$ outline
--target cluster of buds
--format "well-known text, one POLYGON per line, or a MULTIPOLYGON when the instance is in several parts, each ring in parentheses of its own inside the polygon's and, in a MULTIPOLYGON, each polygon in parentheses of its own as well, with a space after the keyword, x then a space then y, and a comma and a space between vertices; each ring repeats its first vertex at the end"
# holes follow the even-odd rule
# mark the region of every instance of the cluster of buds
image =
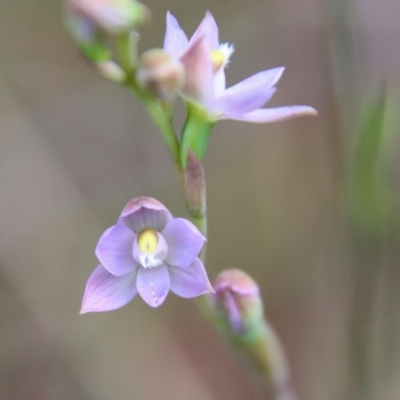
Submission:
POLYGON ((65 5, 65 20, 67 28, 71 33, 75 39, 85 57, 95 66, 99 73, 105 78, 118 83, 124 83, 127 77, 125 69, 115 58, 107 43, 108 39, 111 38, 121 41, 127 41, 133 52, 134 52, 135 37, 139 29, 150 20, 150 10, 143 4, 135 0, 66 0, 65 5))

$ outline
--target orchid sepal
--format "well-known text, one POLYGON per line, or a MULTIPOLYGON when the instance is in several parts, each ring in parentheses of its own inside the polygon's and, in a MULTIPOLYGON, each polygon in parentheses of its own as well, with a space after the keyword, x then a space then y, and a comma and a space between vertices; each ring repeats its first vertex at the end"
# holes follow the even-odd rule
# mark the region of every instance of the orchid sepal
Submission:
POLYGON ((186 168, 189 149, 193 152, 201 162, 204 158, 208 144, 212 128, 216 122, 210 119, 208 111, 201 105, 188 100, 186 101, 187 109, 187 117, 182 132, 181 149, 180 153, 182 166, 185 171, 186 168))
POLYGON ((94 63, 99 63, 109 61, 112 59, 110 51, 106 47, 102 41, 98 40, 93 42, 80 43, 80 48, 84 56, 90 61, 94 63))

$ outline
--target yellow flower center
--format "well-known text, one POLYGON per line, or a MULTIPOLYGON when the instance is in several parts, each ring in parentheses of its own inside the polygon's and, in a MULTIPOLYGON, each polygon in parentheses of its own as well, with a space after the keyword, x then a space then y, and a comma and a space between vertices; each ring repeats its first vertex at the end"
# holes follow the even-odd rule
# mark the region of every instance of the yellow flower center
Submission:
POLYGON ((224 69, 227 65, 229 62, 230 58, 234 51, 234 46, 229 44, 225 43, 219 45, 218 49, 215 49, 211 51, 211 59, 214 73, 217 73, 221 68, 224 69))
POLYGON ((153 253, 156 251, 158 243, 158 237, 157 233, 154 229, 150 228, 145 228, 147 229, 144 229, 138 234, 137 241, 138 246, 143 253, 153 253))
POLYGON ((223 51, 220 50, 220 49, 216 49, 211 51, 211 57, 214 73, 215 73, 222 67, 225 61, 226 57, 226 56, 223 51))

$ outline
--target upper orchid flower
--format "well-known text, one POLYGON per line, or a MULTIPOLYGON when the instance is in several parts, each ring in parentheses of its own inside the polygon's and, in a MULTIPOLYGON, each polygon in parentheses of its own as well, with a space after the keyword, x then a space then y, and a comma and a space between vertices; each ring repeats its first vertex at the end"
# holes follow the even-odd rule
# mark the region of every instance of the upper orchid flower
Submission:
POLYGON ((186 98, 205 108, 210 121, 229 119, 260 123, 270 122, 292 118, 305 115, 317 115, 316 110, 309 106, 298 105, 273 108, 261 108, 274 94, 276 90, 275 86, 284 71, 282 67, 260 72, 227 89, 225 83, 225 69, 234 50, 232 45, 219 43, 218 28, 213 17, 209 11, 189 41, 187 37, 174 16, 168 11, 166 25, 166 32, 164 42, 164 50, 175 58, 180 60, 185 67, 186 77, 186 84, 181 94, 186 98))
POLYGON ((101 264, 96 268, 88 280, 82 304, 81 313, 107 311, 122 307, 130 301, 139 293, 145 302, 152 307, 158 307, 164 302, 169 290, 184 298, 191 298, 213 291, 201 260, 197 257, 204 243, 205 239, 194 225, 185 219, 173 218, 170 212, 157 200, 147 197, 140 197, 132 200, 125 206, 116 224, 105 231, 101 237, 96 248, 96 255, 101 264))

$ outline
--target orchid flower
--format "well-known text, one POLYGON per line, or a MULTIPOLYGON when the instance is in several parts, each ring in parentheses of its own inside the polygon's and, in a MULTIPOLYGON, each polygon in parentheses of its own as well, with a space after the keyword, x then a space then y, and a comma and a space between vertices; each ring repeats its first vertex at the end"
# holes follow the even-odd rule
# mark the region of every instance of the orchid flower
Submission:
POLYGON ((212 288, 201 260, 197 257, 206 239, 191 222, 181 218, 174 218, 165 206, 153 198, 147 197, 140 197, 132 200, 125 206, 116 224, 105 231, 100 238, 95 252, 100 264, 89 277, 83 299, 81 313, 108 311, 122 307, 134 298, 138 293, 150 307, 158 307, 164 302, 169 290, 184 298, 190 298, 213 292, 212 288))
POLYGON ((183 97, 202 106, 206 110, 209 121, 228 119, 259 123, 272 122, 307 115, 316 115, 317 111, 309 106, 299 105, 274 108, 260 108, 270 100, 276 91, 275 85, 282 75, 284 68, 276 68, 260 72, 227 89, 225 82, 225 69, 235 48, 231 45, 219 43, 218 27, 211 13, 207 12, 203 20, 189 41, 174 16, 168 11, 166 22, 166 32, 164 42, 164 50, 183 64, 186 74, 186 84, 181 93, 183 97))

